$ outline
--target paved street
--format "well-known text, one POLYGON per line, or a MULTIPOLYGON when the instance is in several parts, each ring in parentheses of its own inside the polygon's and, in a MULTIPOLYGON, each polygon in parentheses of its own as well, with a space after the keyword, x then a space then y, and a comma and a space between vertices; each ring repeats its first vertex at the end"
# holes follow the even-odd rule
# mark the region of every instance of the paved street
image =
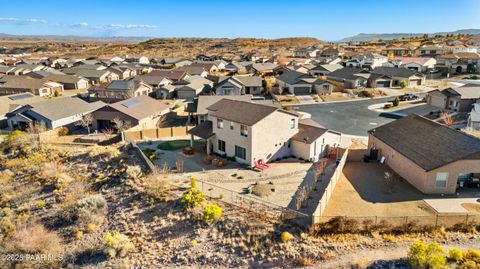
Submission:
POLYGON ((368 109, 368 106, 377 103, 386 102, 393 99, 392 97, 388 97, 384 98, 356 101, 333 103, 308 105, 304 105, 296 107, 298 111, 306 112, 311 114, 313 119, 330 129, 351 135, 363 136, 367 136, 367 131, 374 128, 395 120, 394 117, 382 114, 368 109))

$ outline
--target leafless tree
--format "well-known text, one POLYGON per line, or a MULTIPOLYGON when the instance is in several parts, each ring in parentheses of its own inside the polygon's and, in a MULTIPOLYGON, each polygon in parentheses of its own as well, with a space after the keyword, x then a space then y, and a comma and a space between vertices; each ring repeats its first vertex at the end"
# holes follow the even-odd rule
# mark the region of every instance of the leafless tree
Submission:
POLYGON ((441 118, 445 125, 449 127, 453 125, 454 122, 452 116, 445 112, 441 112, 440 115, 441 118))
POLYGON ((88 134, 90 134, 90 127, 93 123, 94 119, 92 115, 91 114, 87 114, 82 117, 83 118, 79 121, 79 125, 87 129, 88 134))
POLYGON ((299 210, 302 206, 302 205, 307 197, 307 192, 305 188, 306 187, 301 187, 298 191, 295 197, 295 204, 296 210, 299 210))
POLYGON ((119 131, 117 132, 122 132, 130 128, 129 123, 122 120, 118 117, 116 117, 111 121, 115 124, 115 128, 119 131))

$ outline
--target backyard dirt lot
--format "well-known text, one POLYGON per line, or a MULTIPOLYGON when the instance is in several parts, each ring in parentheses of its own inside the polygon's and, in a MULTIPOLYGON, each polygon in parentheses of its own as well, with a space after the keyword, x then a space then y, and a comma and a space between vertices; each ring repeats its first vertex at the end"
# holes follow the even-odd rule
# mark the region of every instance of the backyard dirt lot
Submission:
POLYGON ((427 197, 422 194, 398 176, 394 176, 393 183, 387 185, 384 176, 384 172, 389 171, 387 167, 379 163, 348 162, 343 171, 343 175, 338 182, 333 195, 326 209, 325 216, 353 216, 357 217, 364 216, 394 217, 398 216, 432 216, 435 212, 422 200, 427 197))

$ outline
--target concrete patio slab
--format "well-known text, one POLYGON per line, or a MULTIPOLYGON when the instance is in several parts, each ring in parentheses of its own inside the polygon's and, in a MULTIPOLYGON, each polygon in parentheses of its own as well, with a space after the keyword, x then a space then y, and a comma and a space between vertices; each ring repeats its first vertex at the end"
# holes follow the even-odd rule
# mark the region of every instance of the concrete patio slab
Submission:
POLYGON ((477 198, 443 198, 439 199, 424 199, 424 201, 438 213, 441 214, 460 214, 471 213, 464 207, 461 205, 468 203, 473 204, 477 203, 480 205, 477 198))

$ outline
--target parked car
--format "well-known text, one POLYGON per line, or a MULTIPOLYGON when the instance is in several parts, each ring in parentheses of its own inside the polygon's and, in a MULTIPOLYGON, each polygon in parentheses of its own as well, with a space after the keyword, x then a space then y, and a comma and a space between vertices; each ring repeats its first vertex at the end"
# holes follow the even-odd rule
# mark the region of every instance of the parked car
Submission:
POLYGON ((414 94, 405 94, 401 96, 399 96, 399 100, 401 101, 405 101, 416 100, 419 98, 418 95, 414 94))

